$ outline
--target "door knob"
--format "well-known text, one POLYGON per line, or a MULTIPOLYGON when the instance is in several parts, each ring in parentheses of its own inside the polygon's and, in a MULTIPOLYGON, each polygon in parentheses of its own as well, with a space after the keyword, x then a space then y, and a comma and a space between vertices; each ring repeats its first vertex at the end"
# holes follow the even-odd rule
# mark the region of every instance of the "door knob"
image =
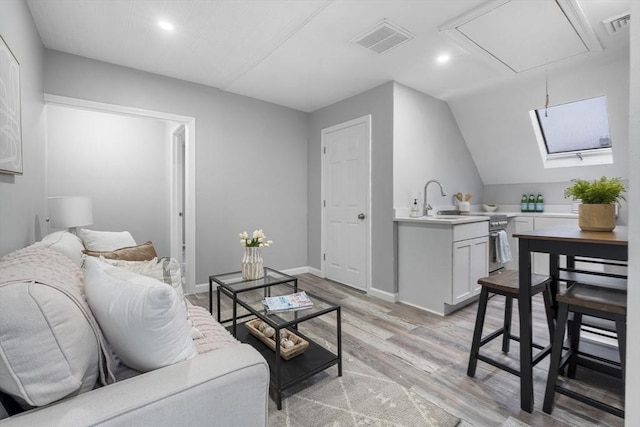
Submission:
POLYGON ((361 220, 365 219, 365 215, 364 213, 360 213, 358 216, 358 219, 362 219, 361 220))

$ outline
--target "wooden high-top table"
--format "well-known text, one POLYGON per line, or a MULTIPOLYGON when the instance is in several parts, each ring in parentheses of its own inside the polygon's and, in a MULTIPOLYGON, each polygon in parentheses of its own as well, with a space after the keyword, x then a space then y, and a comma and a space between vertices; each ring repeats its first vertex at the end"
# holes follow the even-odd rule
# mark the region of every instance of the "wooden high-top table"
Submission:
POLYGON ((532 358, 532 322, 531 299, 531 254, 537 252, 549 254, 549 273, 552 279, 551 286, 554 299, 558 289, 558 279, 559 255, 567 255, 568 262, 572 263, 575 256, 581 256, 611 260, 628 261, 628 229, 624 226, 618 226, 611 232, 589 232, 580 230, 577 226, 562 226, 512 234, 519 239, 519 279, 520 283, 518 301, 520 324, 520 357, 521 409, 531 413, 534 405, 532 358))

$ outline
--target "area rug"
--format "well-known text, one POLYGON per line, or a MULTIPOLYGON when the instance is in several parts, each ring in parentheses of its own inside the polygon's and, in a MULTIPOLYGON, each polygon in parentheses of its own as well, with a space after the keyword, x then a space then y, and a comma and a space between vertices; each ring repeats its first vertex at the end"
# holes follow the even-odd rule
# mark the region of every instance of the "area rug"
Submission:
POLYGON ((340 427, 353 426, 402 426, 413 427, 417 426, 452 427, 457 425, 461 420, 373 369, 349 354, 343 352, 343 377, 337 377, 337 367, 333 367, 283 392, 282 410, 278 411, 274 402, 269 399, 269 427, 299 427, 322 426, 340 427))

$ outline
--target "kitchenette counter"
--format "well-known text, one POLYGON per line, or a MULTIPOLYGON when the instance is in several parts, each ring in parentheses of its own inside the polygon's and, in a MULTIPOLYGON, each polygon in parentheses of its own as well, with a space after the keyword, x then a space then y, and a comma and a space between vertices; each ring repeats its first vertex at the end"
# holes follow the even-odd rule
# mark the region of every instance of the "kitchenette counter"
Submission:
POLYGON ((475 216, 473 215, 482 216, 504 215, 508 218, 519 217, 537 217, 560 218, 573 218, 578 219, 578 213, 552 212, 531 212, 509 211, 497 211, 491 212, 477 211, 473 211, 466 215, 475 216))
POLYGON ((394 218, 394 222, 405 222, 419 224, 429 224, 452 225, 481 222, 489 220, 488 216, 471 215, 446 215, 424 216, 416 218, 402 216, 394 218))
MULTIPOLYGON (((495 245, 490 234, 490 225, 500 225, 508 236, 512 262, 504 262, 498 267, 517 268, 518 242, 511 235, 516 232, 521 232, 559 225, 577 224, 577 214, 553 210, 541 213, 516 211, 517 207, 506 206, 494 212, 479 211, 479 206, 466 215, 450 215, 456 211, 449 207, 440 207, 434 216, 409 217, 408 210, 397 209, 394 221, 397 228, 398 301, 441 315, 446 315, 475 300, 479 290, 477 280, 497 268, 492 249, 495 245), (498 222, 493 216, 503 216, 498 222)), ((532 268, 543 270, 548 263, 544 254, 535 254, 532 268)), ((539 274, 549 274, 542 270, 539 274)))
POLYGON ((398 301, 440 315, 445 315, 473 301, 479 293, 478 278, 488 275, 489 233, 489 216, 477 216, 437 215, 419 218, 401 217, 394 218, 397 230, 398 289, 398 301))
MULTIPOLYGON (((522 212, 518 210, 520 206, 512 205, 501 205, 498 210, 491 212, 482 211, 480 205, 471 205, 471 212, 463 215, 437 215, 426 217, 413 218, 409 217, 409 209, 405 208, 396 208, 394 221, 399 222, 409 222, 441 224, 459 224, 469 222, 475 222, 474 217, 482 217, 487 218, 496 215, 506 216, 508 218, 522 217, 535 218, 560 218, 577 219, 578 214, 570 212, 570 206, 564 205, 551 205, 543 212, 522 212)), ((455 212, 457 208, 453 206, 437 207, 436 212, 442 211, 448 214, 455 212)))

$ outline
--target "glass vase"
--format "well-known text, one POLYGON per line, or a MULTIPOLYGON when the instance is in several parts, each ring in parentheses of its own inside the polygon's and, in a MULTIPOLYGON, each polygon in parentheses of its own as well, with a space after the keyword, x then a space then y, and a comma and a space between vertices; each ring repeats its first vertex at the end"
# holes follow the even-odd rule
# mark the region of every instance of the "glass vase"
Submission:
POLYGON ((263 261, 259 247, 245 247, 242 262, 242 266, 241 270, 242 274, 242 278, 246 280, 256 280, 264 277, 264 270, 263 261))

